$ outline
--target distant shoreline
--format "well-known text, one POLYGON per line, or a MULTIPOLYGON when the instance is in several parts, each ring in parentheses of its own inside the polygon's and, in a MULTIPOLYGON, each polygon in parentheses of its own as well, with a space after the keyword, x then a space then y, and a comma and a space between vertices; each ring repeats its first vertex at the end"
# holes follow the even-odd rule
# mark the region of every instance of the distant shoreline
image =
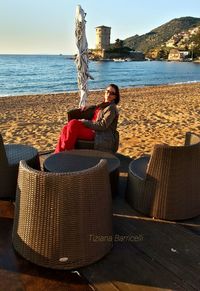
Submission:
MULTIPOLYGON (((40 92, 38 93, 31 93, 27 92, 27 93, 12 95, 14 94, 8 95, 0 95, 0 98, 14 97, 29 96, 47 95, 52 95, 69 94, 74 93, 79 94, 79 90, 73 90, 71 91, 51 92, 45 93, 40 92)), ((127 87, 120 87, 120 90, 127 89, 141 88, 150 87, 170 86, 183 85, 198 84, 200 81, 189 81, 187 82, 182 82, 166 84, 161 84, 139 85, 135 85, 127 87)), ((105 88, 101 88, 97 89, 89 89, 87 93, 92 92, 104 91, 105 88)))

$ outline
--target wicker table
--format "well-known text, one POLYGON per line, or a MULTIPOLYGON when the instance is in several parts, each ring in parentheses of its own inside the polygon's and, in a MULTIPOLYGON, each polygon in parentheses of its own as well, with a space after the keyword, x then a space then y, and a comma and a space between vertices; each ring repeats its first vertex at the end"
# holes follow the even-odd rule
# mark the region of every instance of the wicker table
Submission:
POLYGON ((108 168, 110 179, 112 195, 113 197, 117 194, 117 190, 119 174, 119 170, 120 162, 118 158, 112 154, 107 152, 103 152, 94 150, 70 150, 72 151, 67 151, 55 154, 52 155, 45 160, 43 166, 45 171, 54 172, 69 172, 80 171, 94 166, 102 159, 107 159, 108 168))

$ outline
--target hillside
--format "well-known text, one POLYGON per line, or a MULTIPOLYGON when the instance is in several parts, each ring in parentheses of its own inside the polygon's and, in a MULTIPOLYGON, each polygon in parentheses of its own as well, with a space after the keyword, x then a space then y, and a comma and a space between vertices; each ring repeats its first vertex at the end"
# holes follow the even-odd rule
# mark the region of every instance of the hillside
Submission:
POLYGON ((151 49, 158 47, 162 44, 169 40, 173 35, 189 29, 190 28, 200 25, 200 18, 190 17, 180 17, 182 18, 177 18, 170 21, 158 27, 147 33, 140 36, 138 35, 133 36, 128 38, 124 40, 124 46, 127 46, 135 50, 142 51, 145 53, 149 51, 151 49))

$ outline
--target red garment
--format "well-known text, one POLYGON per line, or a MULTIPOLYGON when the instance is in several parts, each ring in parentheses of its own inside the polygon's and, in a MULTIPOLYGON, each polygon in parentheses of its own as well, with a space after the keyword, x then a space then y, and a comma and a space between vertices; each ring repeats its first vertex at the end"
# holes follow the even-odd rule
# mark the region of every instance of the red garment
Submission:
POLYGON ((92 120, 92 121, 96 121, 98 116, 99 110, 100 112, 100 107, 97 107, 95 110, 92 120))
POLYGON ((93 140, 95 135, 95 132, 91 129, 86 127, 81 121, 76 119, 72 119, 63 127, 61 133, 56 147, 55 152, 56 153, 67 150, 71 150, 74 149, 77 139, 93 140))

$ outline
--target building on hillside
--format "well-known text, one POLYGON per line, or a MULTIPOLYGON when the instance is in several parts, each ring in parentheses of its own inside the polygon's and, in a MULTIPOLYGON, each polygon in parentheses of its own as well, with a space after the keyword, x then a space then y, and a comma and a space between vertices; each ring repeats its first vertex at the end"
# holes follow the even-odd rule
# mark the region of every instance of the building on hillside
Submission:
POLYGON ((158 48, 154 49, 153 49, 149 51, 146 55, 147 58, 153 60, 155 60, 159 58, 159 55, 160 49, 158 48))
POLYGON ((105 50, 110 48, 110 39, 111 27, 103 26, 104 25, 96 27, 96 48, 97 50, 101 50, 105 49, 105 50))
POLYGON ((187 57, 188 59, 189 52, 187 51, 180 51, 177 49, 171 49, 168 56, 168 61, 184 61, 187 57))
POLYGON ((188 32, 192 35, 193 35, 197 34, 200 30, 200 26, 198 26, 196 27, 188 30, 188 32))

